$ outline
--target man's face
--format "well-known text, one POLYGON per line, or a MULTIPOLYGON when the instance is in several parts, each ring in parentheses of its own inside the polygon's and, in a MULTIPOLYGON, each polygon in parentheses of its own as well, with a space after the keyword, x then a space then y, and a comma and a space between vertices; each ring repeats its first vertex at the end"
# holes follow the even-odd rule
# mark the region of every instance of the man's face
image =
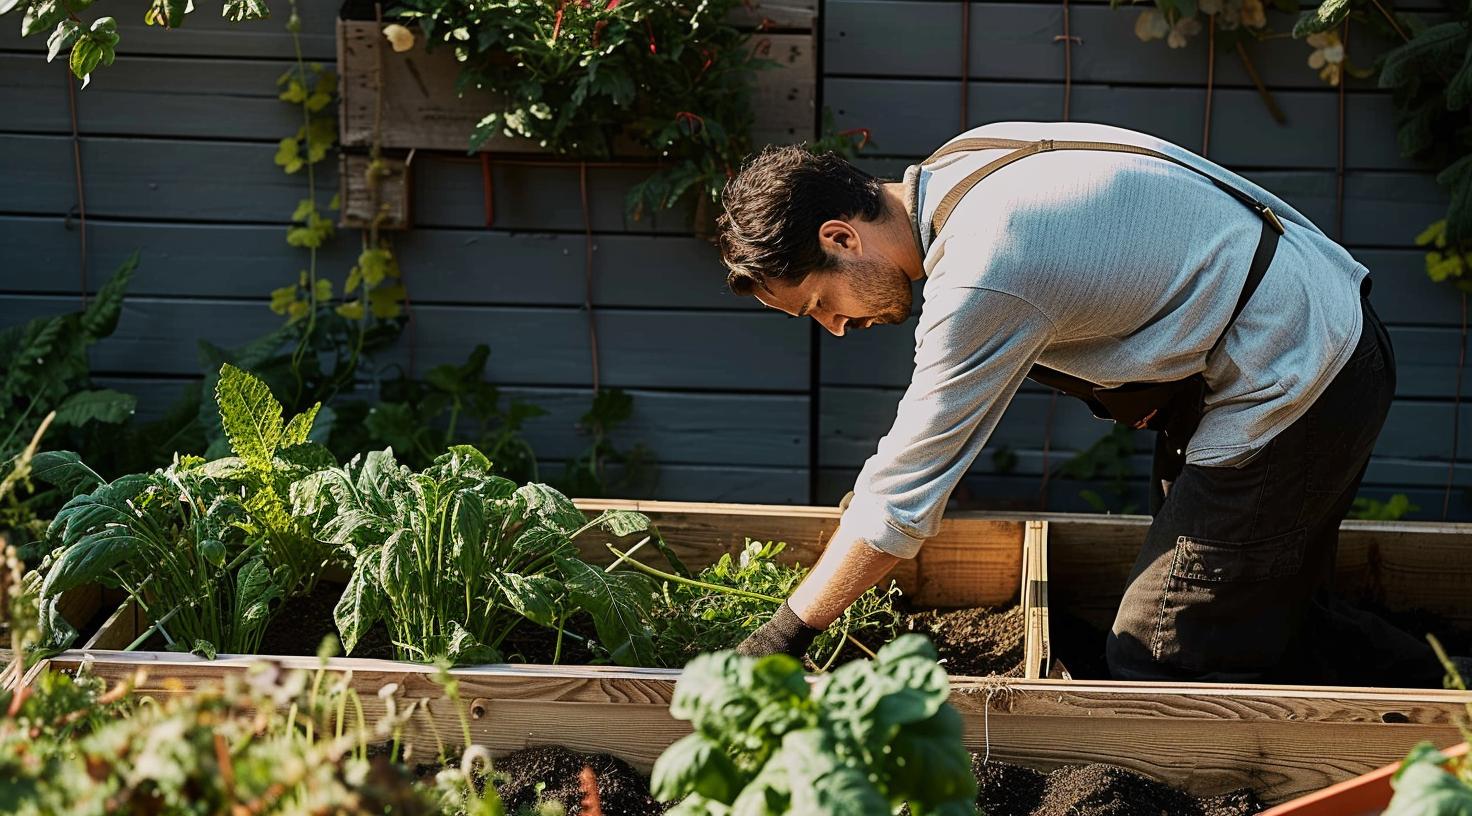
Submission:
POLYGON ((901 268, 883 259, 860 257, 840 258, 838 267, 810 273, 794 285, 778 279, 770 281, 770 291, 757 290, 756 297, 766 305, 794 316, 810 316, 835 336, 843 336, 848 329, 868 328, 873 325, 903 323, 909 316, 912 300, 911 281, 901 268))

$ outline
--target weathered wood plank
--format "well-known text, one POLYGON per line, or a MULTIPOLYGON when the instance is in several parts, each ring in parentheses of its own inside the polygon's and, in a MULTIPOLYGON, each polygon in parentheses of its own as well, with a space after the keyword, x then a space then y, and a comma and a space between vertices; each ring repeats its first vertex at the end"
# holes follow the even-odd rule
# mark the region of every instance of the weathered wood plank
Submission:
MULTIPOLYGON (((1153 684, 1084 684, 1037 680, 954 684, 951 699, 963 716, 967 746, 996 758, 1044 768, 1093 761, 1122 765, 1204 795, 1249 785, 1270 801, 1279 801, 1394 761, 1421 738, 1447 744, 1457 739, 1453 718, 1461 711, 1466 694, 1231 686, 1210 688, 1153 684), (1415 718, 1410 723, 1384 723, 1387 712, 1415 718)), ((474 742, 499 755, 530 745, 559 744, 579 750, 608 751, 646 771, 663 750, 689 730, 669 716, 668 705, 678 673, 654 670, 480 667, 455 671, 474 742)), ((428 717, 416 718, 404 737, 418 754, 433 755, 436 737, 455 745, 459 716, 426 670, 385 661, 339 659, 328 671, 351 670, 370 722, 384 711, 376 690, 394 682, 402 700, 427 699, 428 717)), ((130 676, 140 662, 149 666, 148 676, 138 691, 161 698, 243 672, 255 658, 225 655, 212 663, 182 655, 94 652, 90 670, 109 680, 130 676)), ((72 652, 53 660, 55 668, 78 669, 82 657, 72 652)), ((315 658, 277 659, 286 668, 316 669, 315 658)))
POLYGON ((1027 521, 1023 544, 1024 559, 1021 594, 1024 613, 1024 678, 1037 679, 1049 674, 1051 662, 1049 626, 1047 521, 1027 521))
MULTIPOLYGON (((1335 168, 1338 100, 1336 95, 1307 91, 1277 91, 1275 97, 1292 115, 1285 126, 1274 123, 1254 89, 1221 88, 1215 92, 1210 158, 1224 165, 1300 169, 1335 168)), ((825 79, 825 105, 832 108, 839 128, 866 127, 872 131, 874 155, 925 156, 956 134, 955 113, 959 108, 959 80, 908 80, 832 77, 825 79)), ((1072 92, 1073 118, 1145 131, 1200 152, 1205 96, 1200 89, 1179 86, 1159 87, 1075 85, 1072 92)), ((1378 93, 1353 92, 1347 95, 1347 165, 1357 170, 1418 170, 1423 166, 1401 157, 1396 140, 1390 96, 1378 93)), ((1049 121, 1058 118, 1062 85, 990 81, 971 84, 968 112, 972 126, 1000 120, 1049 121)))
MULTIPOLYGON (((629 310, 607 310, 597 314, 602 382, 607 387, 736 388, 759 391, 805 391, 808 369, 805 352, 808 335, 805 326, 774 313, 736 313, 629 310), (730 354, 732 339, 741 338, 741 355, 730 354)), ((442 363, 460 363, 478 342, 499 351, 488 362, 486 378, 496 383, 582 386, 590 381, 587 316, 575 309, 424 306, 415 309, 416 364, 424 369, 442 363), (516 352, 529 347, 537 349, 535 356, 516 352)), ((260 302, 127 298, 116 333, 93 349, 93 368, 102 373, 199 374, 194 341, 201 338, 231 348, 278 327, 281 320, 260 302)), ((75 310, 76 298, 15 295, 0 299, 0 325, 9 325, 41 315, 75 310)), ((402 342, 380 362, 407 364, 407 350, 402 342)))
MULTIPOLYGON (((136 249, 141 261, 129 287, 129 294, 206 297, 258 297, 293 280, 306 255, 285 243, 285 227, 230 224, 157 224, 144 221, 89 222, 89 290, 93 290, 136 249)), ((418 228, 392 238, 409 290, 415 304, 582 305, 586 289, 583 235, 418 228)), ((707 242, 693 237, 596 234, 593 239, 593 305, 757 310, 763 307, 753 298, 734 297, 726 291, 719 257, 707 242)), ((78 289, 79 245, 76 222, 60 217, 11 217, 0 218, 0 255, 9 261, 0 267, 0 292, 69 295, 78 289)), ((359 244, 358 235, 344 230, 319 253, 319 269, 340 283, 354 262, 359 244)))
MULTIPOLYGON (((143 20, 150 5, 149 0, 124 0, 98 14, 90 10, 81 15, 90 22, 103 14, 116 16, 120 38, 118 46, 119 59, 134 55, 151 55, 218 57, 261 57, 294 58, 292 36, 284 29, 290 10, 288 3, 281 0, 269 0, 270 19, 232 23, 222 17, 216 5, 204 5, 189 15, 181 28, 172 30, 146 25, 143 20)), ((298 4, 302 22, 301 43, 304 57, 309 60, 332 61, 335 53, 334 27, 339 3, 318 1, 298 4)), ((0 49, 45 54, 46 35, 20 38, 19 18, 13 18, 0 27, 0 49)), ((105 69, 94 78, 94 82, 106 81, 105 69)))
POLYGON ((380 158, 376 186, 370 186, 368 173, 371 163, 367 155, 343 152, 339 154, 339 199, 340 205, 338 225, 345 228, 367 229, 376 222, 381 230, 408 230, 412 225, 410 168, 403 159, 384 156, 380 158))
MULTIPOLYGON (((936 36, 936 32, 959 31, 959 3, 924 0, 831 0, 825 7, 825 67, 828 75, 850 75, 945 78, 961 75, 961 37, 936 36), (926 42, 926 47, 894 48, 895 43, 926 42)), ((1141 43, 1132 31, 1141 8, 1112 9, 1103 4, 1081 4, 1070 11, 1070 33, 1082 39, 1072 48, 1072 74, 1075 83, 1127 83, 1205 86, 1208 61, 1204 37, 1194 39, 1187 49, 1169 49, 1163 42, 1141 43)), ((1063 81, 1062 46, 1053 38, 1063 32, 1061 4, 1026 2, 972 2, 969 74, 974 79, 1063 81)), ((1284 38, 1250 43, 1249 53, 1262 80, 1272 89, 1302 88, 1334 93, 1306 64, 1309 47, 1303 42, 1284 38)), ((1215 80, 1219 88, 1253 87, 1236 54, 1223 50, 1217 59, 1215 80)), ((1394 44, 1376 39, 1362 26, 1352 29, 1348 52, 1364 59, 1394 44)), ((1297 16, 1269 10, 1270 25, 1280 31, 1290 30, 1297 16)), ((1351 79, 1349 88, 1374 87, 1374 81, 1351 79)), ((1061 88, 1055 98, 1054 118, 1061 114, 1061 88)), ((1290 118, 1297 114, 1284 104, 1290 118)))
MULTIPOLYGON (((620 447, 647 446, 661 467, 672 464, 717 464, 803 467, 807 462, 807 400, 805 396, 667 392, 635 389, 628 392, 634 401, 633 415, 612 437, 620 447)), ((577 427, 593 398, 589 389, 502 387, 503 406, 514 398, 543 408, 547 413, 526 422, 524 434, 540 458, 557 462, 583 453, 590 441, 577 427)), ((138 396, 138 420, 156 419, 164 413, 190 380, 100 377, 97 384, 138 396)), ((373 389, 365 387, 353 397, 373 401, 373 389)))
MULTIPOLYGON (((940 607, 1008 604, 1016 601, 1021 581, 1023 524, 1018 519, 1001 521, 962 513, 949 516, 918 558, 901 562, 891 575, 915 604, 940 607)), ((746 539, 786 541, 789 545, 782 555, 784 562, 813 564, 836 527, 841 513, 836 507, 795 507, 750 505, 678 504, 642 501, 610 502, 588 500, 578 503, 586 512, 608 508, 631 509, 648 514, 669 544, 692 565, 707 564, 725 553, 739 554, 746 539)))
MULTIPOLYGON (((362 147, 373 143, 376 107, 381 104, 382 114, 377 120, 382 147, 465 151, 475 125, 499 104, 494 93, 473 91, 458 97, 455 88, 461 66, 443 44, 428 50, 421 35, 412 51, 397 53, 388 48, 375 22, 339 21, 339 64, 343 75, 340 123, 342 144, 362 147), (379 102, 380 65, 383 98, 379 102)), ((776 61, 776 67, 754 72, 752 101, 756 119, 752 134, 755 143, 786 142, 812 138, 816 87, 813 37, 809 34, 761 34, 754 37, 751 46, 758 56, 776 61)), ((505 153, 541 153, 542 147, 523 137, 492 136, 481 150, 505 153)), ((643 155, 635 145, 617 151, 623 155, 643 155)))
MULTIPOLYGON (((146 134, 153 137, 200 137, 275 141, 294 134, 302 126, 300 108, 280 101, 276 79, 294 64, 285 60, 250 60, 207 58, 157 58, 120 55, 116 62, 97 71, 89 87, 77 95, 78 131, 85 135, 115 135, 146 134)), ((8 112, 0 129, 9 132, 70 135, 71 122, 64 78, 68 70, 64 59, 48 64, 34 53, 0 54, 0 102, 8 112)))

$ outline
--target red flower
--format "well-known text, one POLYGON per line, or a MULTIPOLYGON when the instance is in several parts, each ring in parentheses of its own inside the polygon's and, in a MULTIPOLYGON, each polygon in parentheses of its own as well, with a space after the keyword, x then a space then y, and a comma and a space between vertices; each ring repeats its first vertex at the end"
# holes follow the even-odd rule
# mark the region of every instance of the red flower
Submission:
POLYGON ((554 27, 552 32, 551 41, 555 42, 559 34, 563 20, 565 0, 560 0, 556 11, 554 27))
POLYGON ((620 4, 622 0, 608 0, 604 10, 610 11, 615 10, 620 4))
POLYGON ((656 44, 652 28, 652 26, 646 17, 645 23, 649 41, 649 49, 651 54, 656 54, 657 52, 656 44))

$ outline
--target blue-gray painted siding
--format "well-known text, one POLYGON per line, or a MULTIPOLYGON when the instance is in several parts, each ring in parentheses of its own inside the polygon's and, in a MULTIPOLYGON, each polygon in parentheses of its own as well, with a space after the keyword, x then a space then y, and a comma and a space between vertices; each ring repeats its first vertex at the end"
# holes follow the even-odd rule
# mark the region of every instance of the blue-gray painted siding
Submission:
MULTIPOLYGON (((294 279, 304 257, 283 242, 285 221, 305 187, 272 164, 276 140, 297 127, 296 112, 276 99, 275 78, 291 65, 292 44, 282 29, 286 4, 273 1, 275 20, 231 26, 203 7, 177 32, 142 25, 144 0, 121 1, 122 56, 77 97, 88 214, 90 287, 136 248, 143 257, 116 335, 97 348, 93 364, 106 384, 140 394, 142 413, 156 415, 197 371, 193 341, 240 342, 278 324, 264 304, 267 292, 294 279)), ((588 176, 602 381, 633 390, 637 409, 625 441, 646 443, 664 465, 658 493, 663 498, 787 502, 837 499, 888 425, 910 368, 911 327, 836 340, 723 293, 718 259, 706 242, 689 234, 686 211, 633 221, 622 204, 637 169, 592 169, 588 176)), ((549 408, 528 433, 549 466, 581 449, 574 425, 588 396, 591 375, 584 301, 583 220, 576 169, 496 165, 496 229, 485 230, 480 166, 459 156, 419 154, 413 162, 414 230, 395 238, 416 312, 411 336, 416 367, 462 358, 478 341, 491 344, 490 375, 510 391, 549 408)), ((1367 476, 1366 495, 1407 492, 1428 517, 1439 513, 1451 452, 1461 319, 1458 298, 1427 280, 1413 238, 1445 205, 1430 175, 1397 152, 1388 98, 1357 79, 1346 92, 1345 242, 1376 274, 1375 305, 1391 325, 1401 367, 1398 398, 1367 476)), ((870 127, 874 143, 862 163, 890 176, 953 134, 960 124, 959 4, 942 0, 826 0, 821 24, 823 100, 843 127, 870 127)), ((80 281, 70 120, 61 65, 44 63, 42 41, 20 39, 7 17, 0 46, 0 324, 75 307, 80 281)), ((1288 115, 1287 125, 1273 124, 1234 53, 1218 57, 1210 156, 1272 187, 1330 231, 1335 221, 1338 97, 1308 70, 1304 43, 1279 40, 1253 46, 1254 64, 1288 115)), ((1199 150, 1207 74, 1204 41, 1178 51, 1133 39, 1134 11, 1085 0, 1073 3, 1072 116, 1147 130, 1199 150)), ((995 119, 1057 119, 1063 110, 1060 2, 972 2, 968 94, 970 124, 995 119)), ((1018 398, 957 496, 991 506, 1036 507, 1043 473, 1108 430, 1079 406, 1029 386, 1018 398), (1017 456, 1002 470, 992 454, 1004 446, 1017 456)), ((306 58, 332 63, 334 2, 303 4, 306 58)), ((339 281, 355 255, 356 236, 346 232, 321 254, 320 265, 339 281)), ((1087 509, 1074 482, 1054 478, 1048 492, 1052 509, 1087 509)), ((1453 492, 1453 515, 1472 518, 1465 488, 1453 492)), ((1454 468, 1459 486, 1472 480, 1471 462, 1454 468)), ((1461 437, 1472 437, 1472 412, 1461 413, 1461 437)), ((318 182, 335 187, 335 170, 323 164, 318 182)), ((408 362, 408 338, 386 363, 408 362)), ((1350 53, 1379 47, 1355 34, 1350 53)), ((1142 438, 1134 469, 1149 468, 1142 438)))

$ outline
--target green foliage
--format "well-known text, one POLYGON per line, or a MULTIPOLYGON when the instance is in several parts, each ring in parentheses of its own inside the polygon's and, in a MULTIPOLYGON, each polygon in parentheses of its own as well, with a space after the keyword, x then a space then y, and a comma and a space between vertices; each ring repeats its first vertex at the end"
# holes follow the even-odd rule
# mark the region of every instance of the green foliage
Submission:
MULTIPOLYGON (((324 447, 307 441, 316 409, 285 422, 280 405, 261 381, 227 364, 221 371, 217 392, 224 426, 234 455, 208 463, 199 457, 179 457, 169 467, 151 473, 126 475, 105 484, 73 454, 59 452, 44 460, 39 474, 78 493, 57 514, 47 533, 56 548, 43 562, 40 598, 43 609, 53 607, 67 589, 93 582, 124 589, 147 611, 170 648, 214 656, 216 652, 253 653, 279 599, 310 592, 335 550, 314 538, 309 521, 292 516, 286 503, 292 483, 336 463, 324 447)), ((60 616, 42 616, 43 648, 64 649, 76 635, 60 616)))
POLYGON ((610 511, 589 522, 564 495, 542 484, 520 486, 491 472, 489 459, 471 446, 454 446, 420 473, 399 464, 387 449, 305 479, 292 490, 296 513, 313 519, 318 537, 341 548, 356 566, 335 615, 345 646, 350 653, 363 633, 381 619, 388 627, 400 659, 427 661, 442 657, 457 663, 491 662, 501 657, 504 640, 524 621, 556 630, 558 655, 569 619, 585 610, 592 618, 602 647, 618 662, 642 663, 651 658, 648 607, 652 591, 642 574, 606 573, 582 563, 573 540, 598 526, 625 532, 648 527, 648 519, 636 513, 610 511))
POLYGON ((750 150, 752 71, 775 64, 765 56, 763 40, 753 42, 726 20, 740 0, 664 0, 526 3, 518 0, 406 0, 401 5, 405 19, 418 23, 432 47, 451 48, 462 65, 459 88, 492 90, 500 103, 487 113, 469 137, 472 151, 494 137, 524 137, 556 154, 601 159, 634 147, 661 158, 664 166, 630 192, 628 204, 635 216, 674 205, 689 193, 712 203, 750 150))
MULTIPOLYGON (((97 17, 90 24, 78 15, 93 5, 94 0, 0 0, 0 15, 21 11, 21 34, 26 37, 47 33, 48 63, 70 48, 68 62, 71 73, 82 80, 84 89, 90 81, 92 72, 100 66, 113 64, 119 39, 116 21, 113 17, 97 17)), ((174 28, 182 24, 187 13, 193 10, 192 0, 153 0, 145 16, 146 24, 174 28)), ((269 13, 264 0, 223 0, 222 16, 233 22, 265 18, 269 13)))
MULTIPOLYGON (((1472 816, 1472 760, 1465 754, 1450 758, 1440 752, 1429 742, 1421 742, 1414 747, 1391 781, 1396 792, 1383 816, 1472 816)), ((1466 682, 1437 639, 1429 636, 1433 649, 1446 670, 1445 686, 1449 689, 1467 691, 1466 682)), ((1457 724, 1465 742, 1472 742, 1472 732, 1469 728, 1472 704, 1466 705, 1467 717, 1458 718, 1457 724)))
POLYGON ((1358 497, 1354 500, 1352 508, 1348 515, 1349 518, 1368 520, 1392 521, 1401 519, 1408 514, 1420 511, 1420 506, 1411 503, 1407 494, 1393 494, 1386 502, 1370 498, 1358 497))
POLYGON ((1129 482, 1134 473, 1131 457, 1134 453, 1134 431, 1127 426, 1115 422, 1108 433, 1096 440, 1091 446, 1060 466, 1059 474, 1081 480, 1103 479, 1110 499, 1091 489, 1081 490, 1079 495, 1097 512, 1129 514, 1136 511, 1136 506, 1128 501, 1130 486, 1129 482))
POLYGON ((497 473, 518 483, 537 480, 536 454, 521 433, 525 422, 545 413, 540 407, 511 397, 503 404, 501 390, 483 379, 490 348, 481 343, 462 365, 444 364, 431 369, 422 381, 402 377, 381 386, 379 401, 370 407, 362 405, 363 416, 356 418, 359 408, 346 409, 355 415, 356 421, 340 423, 330 442, 335 450, 361 450, 386 446, 392 447, 406 466, 416 469, 428 467, 439 454, 453 445, 468 444, 485 453, 497 473))
POLYGON ((561 479, 554 482, 563 493, 582 498, 593 498, 611 495, 646 495, 652 492, 658 478, 650 450, 639 444, 625 451, 616 446, 612 439, 614 431, 633 417, 633 397, 620 389, 604 389, 595 393, 590 409, 580 419, 579 430, 589 438, 589 445, 583 452, 568 462, 561 479))
POLYGON ((906 805, 910 814, 975 814, 976 782, 961 738, 962 718, 947 702, 949 683, 933 648, 922 635, 907 634, 880 650, 876 660, 849 663, 809 685, 798 662, 785 654, 752 659, 727 651, 698 657, 684 669, 671 705, 671 715, 691 723, 695 732, 675 743, 655 763, 652 782, 654 795, 665 802, 684 798, 669 813, 684 816, 734 814, 857 814, 898 813, 906 805))
MULTIPOLYGON (((658 665, 677 669, 701 653, 719 651, 739 642, 770 618, 777 601, 788 597, 808 572, 807 568, 780 563, 777 559, 787 544, 780 542, 760 542, 748 538, 740 555, 734 558, 728 553, 694 577, 704 587, 680 582, 665 582, 653 610, 654 624, 654 646, 658 665)), ((898 630, 898 615, 894 606, 900 590, 892 583, 884 592, 872 587, 857 599, 836 623, 820 634, 810 650, 815 665, 825 669, 833 664, 846 646, 846 635, 873 645, 893 640, 898 630)))

